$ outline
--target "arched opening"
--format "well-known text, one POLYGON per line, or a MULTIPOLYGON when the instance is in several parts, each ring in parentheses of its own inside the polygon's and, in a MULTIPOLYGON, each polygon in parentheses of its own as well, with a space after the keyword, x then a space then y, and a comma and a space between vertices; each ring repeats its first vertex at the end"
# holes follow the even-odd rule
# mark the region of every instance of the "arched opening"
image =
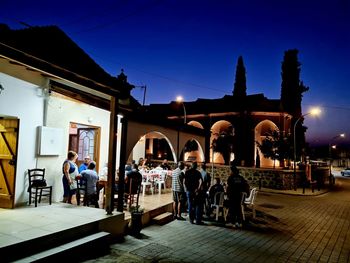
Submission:
POLYGON ((203 125, 197 121, 191 121, 186 124, 192 126, 202 129, 204 129, 203 125))
POLYGON ((269 120, 264 120, 257 124, 255 128, 255 143, 256 141, 255 145, 255 164, 260 163, 260 167, 272 167, 279 166, 279 160, 274 160, 270 158, 265 158, 263 154, 261 152, 257 145, 257 143, 261 144, 265 138, 269 135, 274 131, 279 131, 279 130, 276 124, 269 120))
POLYGON ((202 148, 200 144, 197 140, 193 139, 187 141, 181 155, 180 160, 189 161, 204 162, 204 153, 202 148))
POLYGON ((211 128, 210 149, 210 159, 213 163, 222 164, 227 164, 234 159, 234 152, 236 151, 234 143, 234 129, 233 125, 229 122, 224 120, 222 120, 213 124, 211 128))
POLYGON ((174 148, 167 137, 161 133, 156 131, 152 131, 140 137, 140 138, 133 148, 128 158, 129 164, 134 159, 137 163, 140 158, 147 159, 149 163, 160 161, 166 159, 169 161, 176 161, 176 156, 174 148))

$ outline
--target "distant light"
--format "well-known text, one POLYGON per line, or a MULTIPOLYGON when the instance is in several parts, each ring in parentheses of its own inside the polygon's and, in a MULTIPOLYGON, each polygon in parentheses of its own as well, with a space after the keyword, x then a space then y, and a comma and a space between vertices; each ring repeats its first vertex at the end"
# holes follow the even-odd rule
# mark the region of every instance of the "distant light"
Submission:
POLYGON ((345 137, 345 133, 341 133, 339 136, 343 138, 345 137))
POLYGON ((332 149, 336 149, 336 145, 332 145, 331 147, 332 149))
POLYGON ((183 102, 183 100, 184 100, 182 96, 177 96, 176 98, 176 102, 183 102))

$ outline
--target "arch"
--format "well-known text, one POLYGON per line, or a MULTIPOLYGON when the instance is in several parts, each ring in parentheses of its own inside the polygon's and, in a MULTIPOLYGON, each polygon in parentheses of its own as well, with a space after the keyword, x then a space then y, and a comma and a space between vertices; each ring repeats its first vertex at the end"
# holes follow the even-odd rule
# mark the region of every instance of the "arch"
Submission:
POLYGON ((185 161, 189 161, 204 162, 205 158, 204 157, 204 152, 201 145, 200 144, 196 139, 192 138, 186 142, 183 152, 183 160, 185 161), (191 146, 191 142, 193 142, 196 144, 191 146), (189 147, 189 149, 185 149, 189 147))
MULTIPOLYGON (((214 140, 216 140, 219 138, 220 134, 227 134, 233 136, 234 136, 234 128, 231 122, 225 120, 221 120, 214 123, 211 128, 210 147, 210 159, 213 163, 224 164, 225 164, 225 162, 224 155, 220 152, 214 152, 212 145, 214 140)), ((234 159, 234 154, 231 148, 231 152, 230 161, 234 159)))
POLYGON ((202 129, 204 129, 203 125, 199 122, 197 121, 193 121, 193 120, 189 122, 186 124, 192 126, 202 129))
MULTIPOLYGON (((275 123, 270 120, 263 120, 256 125, 255 130, 254 141, 260 143, 260 145, 269 133, 270 135, 272 131, 279 131, 278 127, 275 123)), ((268 167, 279 166, 279 161, 277 160, 275 161, 275 165, 273 160, 269 158, 265 158, 257 146, 257 143, 254 144, 254 153, 256 153, 254 157, 255 164, 257 162, 257 158, 260 158, 260 166, 263 167, 268 167)))
POLYGON ((129 153, 128 161, 135 160, 139 160, 139 158, 164 159, 168 159, 168 160, 176 162, 176 154, 173 146, 169 138, 162 133, 158 131, 150 131, 140 137, 138 141, 131 142, 132 145, 134 145, 132 149, 129 153), (163 141, 167 143, 165 146, 163 141), (155 147, 155 142, 157 144, 155 147), (168 150, 167 147, 165 147, 168 146, 168 150), (170 157, 169 155, 170 152, 170 157))

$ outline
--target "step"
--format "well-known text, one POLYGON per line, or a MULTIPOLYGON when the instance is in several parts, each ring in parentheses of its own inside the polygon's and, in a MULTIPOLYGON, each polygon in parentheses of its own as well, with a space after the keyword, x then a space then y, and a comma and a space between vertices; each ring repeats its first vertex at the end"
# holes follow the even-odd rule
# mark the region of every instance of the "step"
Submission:
POLYGON ((164 212, 166 213, 163 213, 153 218, 152 217, 152 222, 159 225, 163 225, 168 223, 172 221, 173 219, 173 214, 169 212, 164 212))
POLYGON ((110 233, 101 231, 67 243, 32 255, 21 259, 14 262, 20 263, 29 262, 42 262, 62 260, 64 259, 69 261, 87 259, 92 256, 105 254, 109 249, 109 239, 111 235, 110 233))

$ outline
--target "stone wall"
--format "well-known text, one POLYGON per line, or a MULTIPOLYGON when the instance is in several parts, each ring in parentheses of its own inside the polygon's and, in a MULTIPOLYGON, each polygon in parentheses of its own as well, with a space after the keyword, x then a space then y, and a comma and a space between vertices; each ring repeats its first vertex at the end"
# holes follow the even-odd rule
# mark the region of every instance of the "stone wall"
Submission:
MULTIPOLYGON (((256 168, 238 167, 240 173, 248 182, 250 186, 259 187, 261 181, 261 187, 282 190, 287 190, 294 189, 294 171, 292 170, 272 169, 256 168)), ((214 165, 216 166, 207 165, 207 171, 212 175, 212 184, 217 176, 220 178, 222 182, 226 183, 227 179, 230 174, 229 166, 221 165, 214 165)), ((320 184, 323 186, 327 178, 328 170, 326 169, 315 168, 311 173, 319 175, 318 180, 320 180, 320 184)), ((305 174, 304 170, 296 170, 296 180, 297 186, 301 187, 301 177, 305 174)))

